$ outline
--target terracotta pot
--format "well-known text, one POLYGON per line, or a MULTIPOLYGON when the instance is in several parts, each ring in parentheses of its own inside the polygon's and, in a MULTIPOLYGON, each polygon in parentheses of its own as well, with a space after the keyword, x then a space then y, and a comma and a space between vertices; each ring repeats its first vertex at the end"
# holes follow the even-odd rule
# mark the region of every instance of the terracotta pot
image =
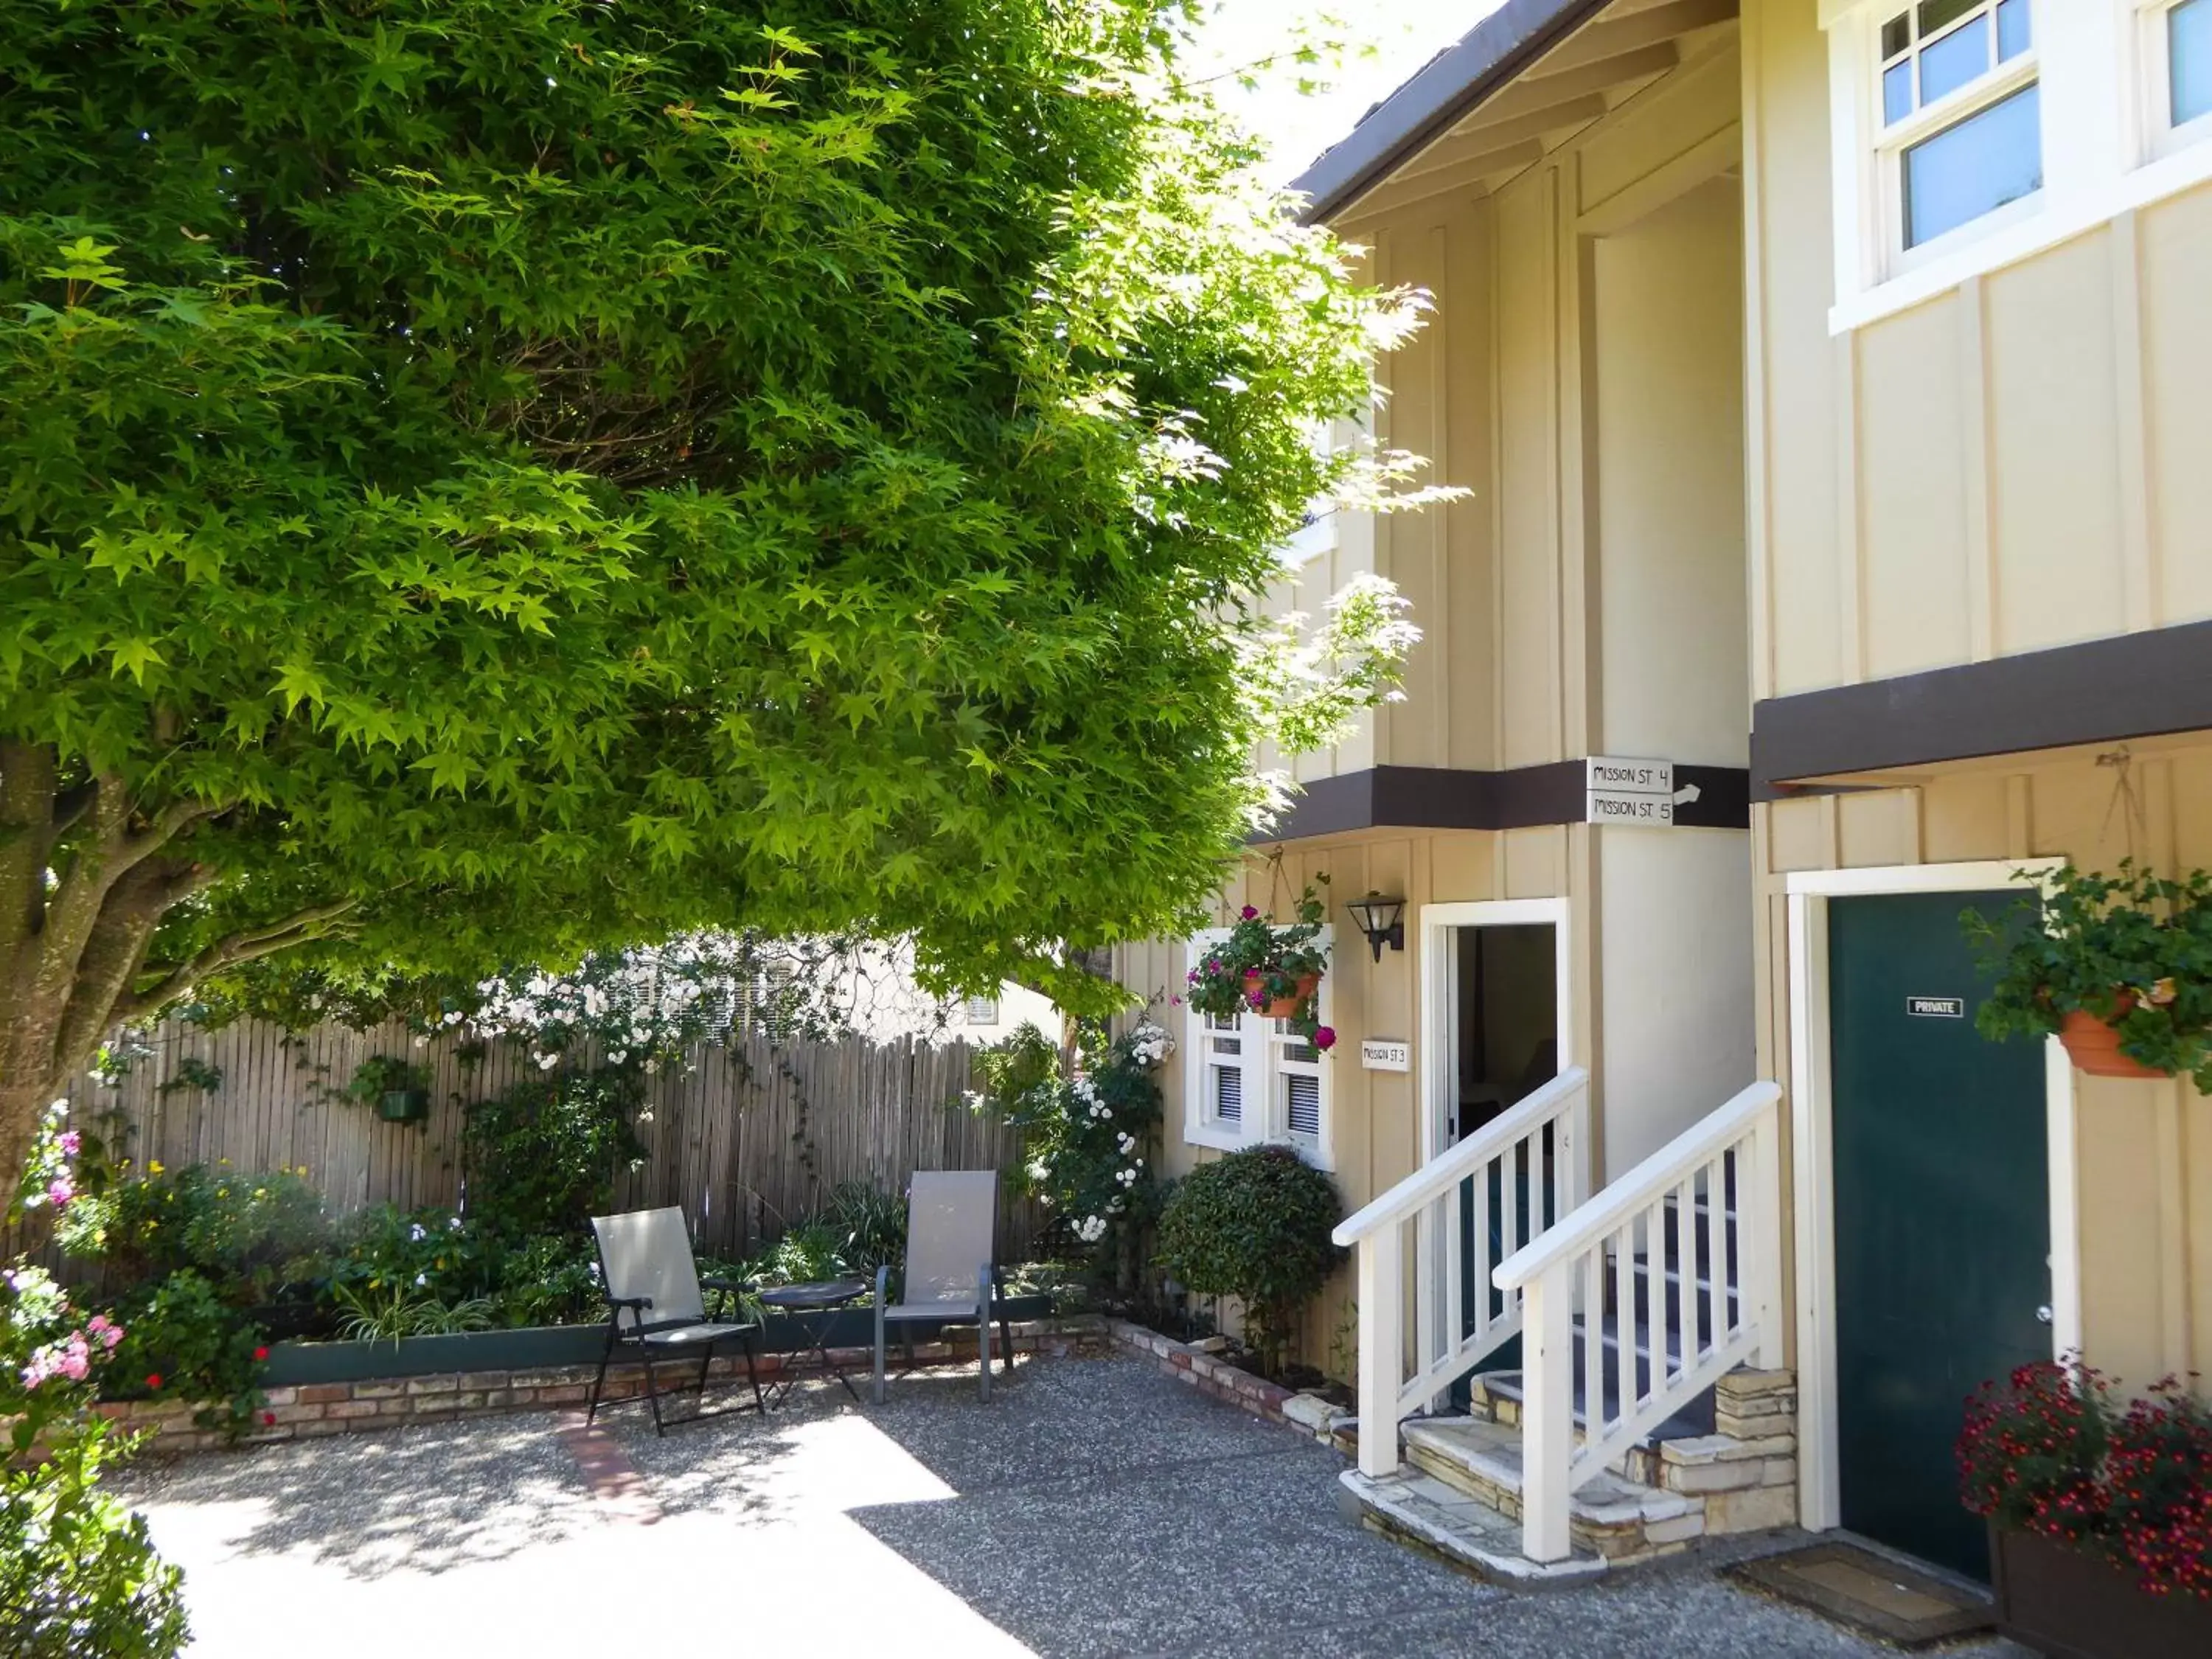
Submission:
MULTIPOLYGON (((1296 989, 1291 995, 1275 999, 1255 1012, 1266 1018, 1285 1018, 1293 1017, 1317 993, 1321 977, 1315 974, 1299 975, 1296 981, 1296 989)), ((1256 981, 1261 976, 1257 970, 1248 970, 1244 976, 1248 982, 1256 981)))
MULTIPOLYGON (((2115 1023, 2106 1021, 2085 1010, 2077 1010, 2063 1014, 2058 1036, 2076 1068, 2089 1075, 2130 1079, 2160 1079, 2167 1074, 2136 1060, 2119 1048, 2121 1036, 2115 1023)), ((2133 995, 2124 995, 2119 1001, 2115 1018, 2123 1018, 2133 1006, 2133 995)))
POLYGON ((2212 1605, 2181 1593, 2158 1597, 2146 1594, 2128 1574, 2101 1557, 2041 1536, 1991 1528, 1992 1576, 2000 1632, 2053 1659, 2177 1659, 2178 1655, 2212 1653, 2212 1605))

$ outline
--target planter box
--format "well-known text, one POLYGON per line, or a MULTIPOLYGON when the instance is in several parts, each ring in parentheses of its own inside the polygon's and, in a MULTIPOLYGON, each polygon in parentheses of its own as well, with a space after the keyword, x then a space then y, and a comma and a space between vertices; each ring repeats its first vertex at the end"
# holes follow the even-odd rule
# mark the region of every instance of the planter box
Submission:
MULTIPOLYGON (((605 1329, 603 1322, 404 1338, 399 1340, 283 1342, 273 1345, 261 1379, 265 1386, 340 1382, 458 1372, 534 1370, 597 1364, 604 1350, 605 1329)), ((825 1345, 833 1348, 867 1347, 873 1345, 873 1309, 863 1305, 837 1311, 826 1330, 825 1345)), ((769 1354, 812 1350, 811 1334, 788 1316, 771 1316, 763 1323, 758 1352, 769 1354)), ((1009 1323, 1049 1317, 1053 1310, 1049 1294, 1011 1297, 999 1305, 1009 1323)), ((918 1340, 926 1340, 927 1330, 905 1327, 918 1340)), ((892 1332, 894 1345, 902 1339, 901 1331, 892 1332)), ((950 1327, 963 1322, 957 1318, 945 1322, 950 1327)))
POLYGON ((1999 1629, 2003 1635, 2053 1659, 2179 1659, 2180 1655, 2212 1655, 2212 1604, 2192 1597, 2148 1595, 2123 1571, 2100 1556, 2038 1535, 1990 1528, 1990 1553, 1999 1629))

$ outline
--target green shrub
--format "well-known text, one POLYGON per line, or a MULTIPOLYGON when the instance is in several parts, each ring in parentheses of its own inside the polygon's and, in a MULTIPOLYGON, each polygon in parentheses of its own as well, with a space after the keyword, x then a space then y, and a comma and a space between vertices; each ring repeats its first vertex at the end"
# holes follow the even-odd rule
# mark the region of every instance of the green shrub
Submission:
POLYGON ((100 1375, 115 1363, 104 1316, 80 1323, 76 1311, 48 1274, 20 1265, 0 1275, 0 1422, 9 1425, 0 1467, 0 1641, 13 1659, 165 1659, 179 1652, 188 1635, 179 1572, 154 1553, 143 1520, 98 1488, 99 1475, 133 1444, 88 1410, 100 1375))
POLYGON ((1094 1279, 1110 1287, 1130 1288, 1148 1230, 1158 1217, 1161 1191, 1152 1164, 1163 1101, 1153 1075, 1173 1047, 1165 1030, 1146 1021, 1119 1037, 1109 1037, 1103 1023, 1085 1022, 1079 1035, 1082 1063, 1072 1078, 1061 1078, 1056 1053, 1029 1026, 977 1055, 975 1067, 988 1088, 981 1103, 1021 1132, 1026 1160, 1013 1183, 1051 1212, 1053 1243, 1071 1258, 1085 1262, 1094 1279))
POLYGON ((509 1244, 501 1258, 497 1286, 492 1294, 501 1322, 512 1328, 589 1322, 603 1317, 606 1310, 598 1273, 595 1247, 587 1240, 576 1237, 545 1236, 509 1244))
POLYGON ((1319 1292, 1340 1255, 1329 1236, 1342 1214, 1340 1200, 1330 1180, 1286 1147, 1270 1146, 1239 1151, 1194 1171, 1174 1188, 1160 1217, 1157 1260, 1191 1290, 1202 1295, 1237 1297, 1244 1306, 1247 1339, 1270 1375, 1279 1372, 1284 1346, 1299 1308, 1319 1292))
POLYGON ((263 1333, 198 1273, 186 1267, 119 1297, 114 1315, 126 1331, 100 1392, 107 1398, 163 1398, 199 1401, 194 1420, 200 1427, 236 1438, 252 1428, 265 1403, 258 1382, 267 1352, 263 1333))
POLYGON ((645 1155, 630 1121, 639 1100, 635 1080, 621 1070, 605 1069, 524 1079, 493 1098, 467 1107, 463 1135, 470 1221, 505 1239, 520 1239, 545 1235, 583 1237, 591 1216, 611 1209, 616 1170, 636 1165, 645 1155))
POLYGON ((881 1190, 865 1181, 853 1180, 839 1183, 830 1193, 830 1202, 817 1221, 840 1236, 836 1253, 848 1272, 871 1277, 878 1266, 889 1264, 896 1271, 902 1261, 906 1247, 908 1212, 902 1195, 881 1190))
POLYGON ((358 1296, 399 1288, 421 1299, 454 1304, 489 1292, 501 1255, 500 1243, 475 1222, 443 1208, 429 1207, 410 1212, 386 1205, 374 1207, 353 1218, 325 1271, 325 1297, 331 1305, 343 1307, 344 1292, 358 1296))
POLYGON ((114 1294, 184 1270, 200 1275, 225 1299, 244 1309, 273 1302, 287 1286, 305 1285, 319 1276, 329 1249, 331 1231, 319 1193, 298 1175, 285 1171, 247 1173, 195 1164, 169 1170, 155 1163, 143 1175, 111 1178, 96 1188, 81 1191, 57 1218, 56 1237, 67 1255, 105 1262, 106 1285, 114 1294))

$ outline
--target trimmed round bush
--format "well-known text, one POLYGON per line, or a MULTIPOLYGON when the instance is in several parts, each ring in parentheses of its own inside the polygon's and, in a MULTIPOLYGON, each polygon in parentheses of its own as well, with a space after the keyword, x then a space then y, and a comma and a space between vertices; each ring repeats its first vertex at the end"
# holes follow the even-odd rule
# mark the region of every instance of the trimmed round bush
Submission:
POLYGON ((1178 1184, 1166 1204, 1158 1228, 1157 1261, 1190 1289, 1203 1295, 1236 1297, 1244 1304, 1247 1340, 1270 1375, 1279 1372, 1284 1346, 1300 1307, 1318 1293, 1341 1255, 1329 1237, 1343 1211, 1332 1182, 1287 1147, 1269 1146, 1239 1151, 1197 1170, 1178 1184))

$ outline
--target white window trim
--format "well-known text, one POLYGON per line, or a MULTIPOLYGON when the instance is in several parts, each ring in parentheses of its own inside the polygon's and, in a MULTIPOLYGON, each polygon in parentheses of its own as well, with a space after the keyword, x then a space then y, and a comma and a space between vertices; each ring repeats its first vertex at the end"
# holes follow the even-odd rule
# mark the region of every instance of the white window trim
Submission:
POLYGON ((2172 155, 2212 137, 2212 110, 2176 126, 2172 120, 2169 15, 2184 0, 2119 0, 2123 40, 2123 59, 2130 92, 2124 101, 2130 153, 2147 164, 2172 155))
MULTIPOLYGON (((1310 1139, 1290 1133, 1281 1083, 1279 1049, 1297 1041, 1279 1023, 1245 1013, 1237 1020, 1244 1076, 1243 1119, 1234 1127, 1206 1117, 1208 1032, 1205 1017, 1185 1004, 1182 1138, 1187 1144, 1228 1152, 1262 1144, 1289 1145, 1319 1170, 1334 1171, 1334 1050, 1322 1052, 1316 1069, 1320 1081, 1319 1135, 1310 1139)), ((1187 942, 1188 960, 1194 964, 1206 949, 1228 937, 1228 928, 1202 930, 1187 942)), ((1316 999, 1320 1024, 1332 1023, 1334 973, 1323 974, 1316 999)), ((1323 927, 1319 941, 1334 954, 1334 927, 1323 927)))
MULTIPOLYGON (((1878 894, 1994 890, 2017 885, 2015 876, 2024 870, 2047 882, 2063 860, 2041 857, 2020 860, 1790 872, 1786 879, 1791 1133, 1791 1193, 1794 1209, 1796 1348, 1799 1394, 1799 1519, 1808 1532, 1841 1525, 1839 1413, 1836 1333, 1832 1074, 1828 976, 1827 903, 1832 898, 1878 894)), ((2082 1346, 2082 1317, 2074 1078, 2070 1061, 2054 1036, 2045 1042, 2046 1130, 2049 1159, 2052 1354, 2059 1359, 2082 1346)))
MULTIPOLYGON (((2149 104, 2152 47, 2162 54, 2164 12, 2174 0, 2032 0, 2032 73, 2040 86, 2044 188, 1906 253, 1902 251, 1891 153, 1905 132, 1921 137, 1923 118, 1937 126, 2023 82, 2028 73, 2009 64, 1886 134, 1881 130, 1877 31, 1908 0, 1820 0, 1820 22, 1829 41, 1835 300, 1829 314, 1830 333, 1841 334, 1945 294, 1972 276, 1999 270, 2087 232, 2111 219, 2212 179, 2212 117, 2170 130, 2149 104)), ((2166 88, 2160 57, 2155 111, 2162 112, 2166 88)))

